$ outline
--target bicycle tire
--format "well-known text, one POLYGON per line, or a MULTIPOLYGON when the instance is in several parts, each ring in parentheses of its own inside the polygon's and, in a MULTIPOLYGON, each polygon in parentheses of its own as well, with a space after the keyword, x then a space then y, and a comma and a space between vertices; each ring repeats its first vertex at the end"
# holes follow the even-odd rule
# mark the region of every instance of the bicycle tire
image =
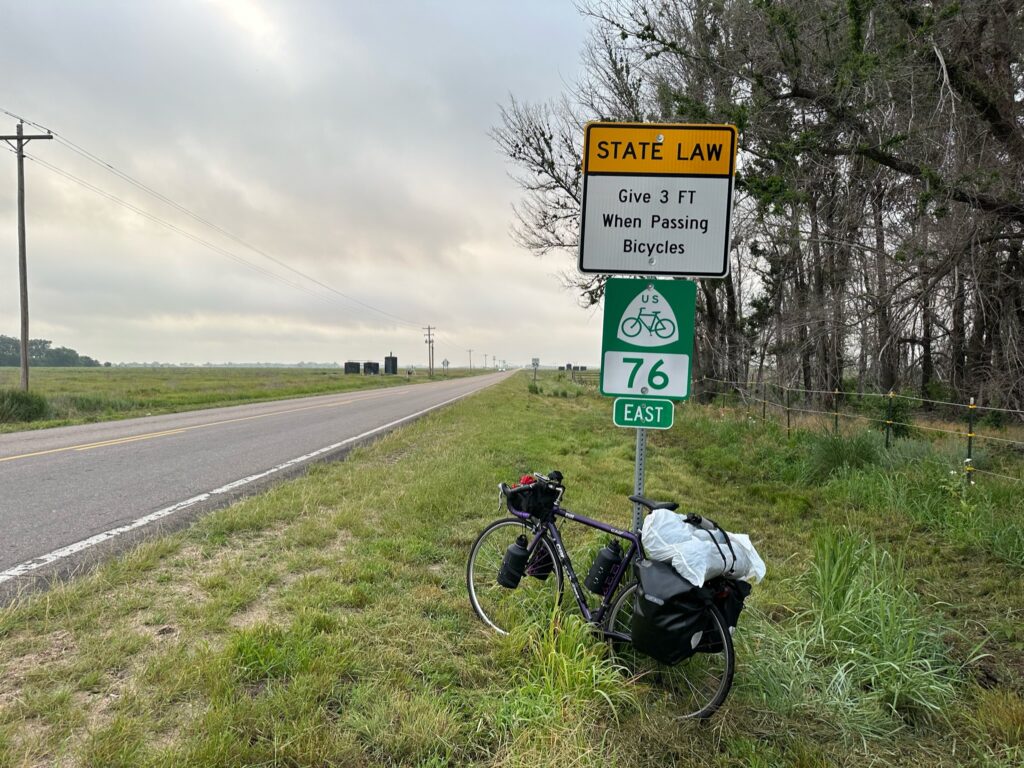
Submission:
MULTIPOLYGON (((613 658, 632 677, 649 682, 671 699, 671 704, 684 710, 680 718, 704 719, 713 715, 722 705, 731 689, 735 668, 735 654, 731 636, 724 619, 717 607, 710 605, 708 613, 712 636, 701 644, 722 649, 712 653, 699 652, 674 666, 664 665, 634 650, 631 644, 613 638, 609 640, 613 658)), ((605 624, 605 629, 629 636, 633 601, 637 586, 635 582, 622 588, 612 603, 605 624)))
POLYGON ((564 590, 563 573, 553 546, 547 534, 543 537, 518 587, 511 589, 498 585, 497 576, 506 550, 521 533, 531 539, 537 529, 517 518, 495 520, 482 531, 472 545, 467 562, 466 580, 470 603, 478 617, 487 625, 501 634, 507 634, 514 626, 547 619, 555 606, 561 603, 564 590), (536 567, 542 557, 549 557, 551 571, 545 579, 530 574, 531 567, 536 567))

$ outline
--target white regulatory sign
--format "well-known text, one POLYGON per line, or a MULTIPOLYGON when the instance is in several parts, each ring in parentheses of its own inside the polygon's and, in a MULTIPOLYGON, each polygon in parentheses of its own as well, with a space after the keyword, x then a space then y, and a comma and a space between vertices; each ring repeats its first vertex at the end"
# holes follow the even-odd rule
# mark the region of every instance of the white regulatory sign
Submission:
POLYGON ((680 276, 720 278, 728 274, 732 199, 736 153, 736 127, 729 125, 594 123, 586 125, 583 160, 583 183, 579 270, 589 273, 680 276))

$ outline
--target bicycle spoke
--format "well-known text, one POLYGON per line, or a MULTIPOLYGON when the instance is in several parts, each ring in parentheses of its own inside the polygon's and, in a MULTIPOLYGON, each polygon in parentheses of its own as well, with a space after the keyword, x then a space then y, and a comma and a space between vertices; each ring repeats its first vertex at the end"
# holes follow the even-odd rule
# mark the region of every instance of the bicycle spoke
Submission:
POLYGON ((507 548, 522 534, 532 537, 533 532, 519 520, 504 520, 494 523, 483 531, 472 549, 467 567, 467 585, 472 606, 480 618, 493 628, 503 633, 517 625, 528 623, 546 617, 560 600, 562 587, 561 572, 555 560, 554 552, 546 538, 538 544, 544 556, 550 558, 551 569, 542 569, 538 574, 524 573, 516 588, 502 587, 497 580, 507 548))

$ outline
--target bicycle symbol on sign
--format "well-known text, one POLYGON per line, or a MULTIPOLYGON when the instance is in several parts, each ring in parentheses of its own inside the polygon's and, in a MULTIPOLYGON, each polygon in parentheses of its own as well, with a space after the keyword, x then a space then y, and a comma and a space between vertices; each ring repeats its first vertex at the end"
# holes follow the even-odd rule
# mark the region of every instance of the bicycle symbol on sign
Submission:
POLYGON ((637 315, 623 319, 620 328, 621 334, 628 338, 636 338, 644 329, 649 334, 661 339, 670 339, 675 335, 676 327, 672 320, 660 317, 661 310, 647 312, 641 307, 637 315))

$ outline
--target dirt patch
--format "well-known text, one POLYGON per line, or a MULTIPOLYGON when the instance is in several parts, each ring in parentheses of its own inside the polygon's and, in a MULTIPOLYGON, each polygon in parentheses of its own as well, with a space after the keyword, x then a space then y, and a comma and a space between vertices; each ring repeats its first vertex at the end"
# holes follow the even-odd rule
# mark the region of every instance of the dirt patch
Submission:
POLYGON ((246 609, 232 616, 229 621, 229 626, 235 629, 246 629, 258 625, 270 623, 273 615, 270 609, 270 602, 273 595, 269 595, 251 605, 246 609))
POLYGON ((35 670, 64 660, 76 652, 77 645, 72 634, 65 630, 58 630, 45 637, 46 645, 41 650, 29 652, 13 658, 6 664, 3 677, 0 681, 0 706, 5 706, 17 698, 16 691, 20 689, 28 676, 35 670))

